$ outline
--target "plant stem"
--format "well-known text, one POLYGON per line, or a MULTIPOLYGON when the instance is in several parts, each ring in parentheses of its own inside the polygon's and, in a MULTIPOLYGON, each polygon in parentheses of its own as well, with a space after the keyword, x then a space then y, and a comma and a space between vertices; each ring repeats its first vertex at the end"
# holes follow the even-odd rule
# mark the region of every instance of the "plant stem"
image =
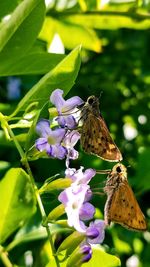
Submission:
POLYGON ((0 247, 0 256, 1 260, 6 267, 13 267, 13 265, 10 261, 8 257, 7 253, 1 245, 0 247))
MULTIPOLYGON (((32 184, 35 192, 35 194, 38 204, 41 214, 42 218, 42 219, 45 223, 46 218, 47 218, 41 199, 37 186, 35 185, 33 176, 28 162, 25 156, 22 163, 24 164, 24 165, 30 177, 31 181, 32 184)), ((56 263, 57 267, 61 266, 60 265, 58 259, 56 255, 56 251, 54 246, 52 237, 49 226, 48 225, 47 223, 45 226, 47 232, 48 238, 50 243, 54 258, 55 258, 56 263)))
MULTIPOLYGON (((37 186, 35 185, 34 178, 25 154, 22 148, 19 143, 10 127, 5 119, 4 115, 2 118, 2 122, 5 127, 8 131, 9 134, 13 140, 19 153, 21 157, 21 161, 24 166, 25 167, 28 174, 30 178, 31 183, 34 191, 35 195, 40 211, 42 218, 43 221, 45 221, 47 217, 43 206, 39 192, 37 186)), ((54 246, 52 237, 48 224, 45 225, 45 226, 47 233, 50 244, 54 258, 55 258, 56 266, 59 267, 60 267, 60 265, 57 257, 55 248, 54 246)), ((5 265, 9 267, 13 265, 5 265)))

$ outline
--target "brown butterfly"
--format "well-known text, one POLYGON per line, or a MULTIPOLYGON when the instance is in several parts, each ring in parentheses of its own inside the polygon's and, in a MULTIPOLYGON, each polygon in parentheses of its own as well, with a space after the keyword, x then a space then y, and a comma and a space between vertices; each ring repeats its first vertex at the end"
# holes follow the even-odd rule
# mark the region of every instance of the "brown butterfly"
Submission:
POLYGON ((99 106, 99 102, 98 98, 94 96, 90 96, 87 100, 87 101, 84 105, 81 110, 81 119, 80 119, 82 123, 81 136, 81 145, 84 151, 88 153, 94 154, 105 160, 110 161, 121 161, 122 157, 121 153, 118 148, 115 144, 111 136, 104 120, 101 114, 100 113, 99 106))
POLYGON ((104 190, 107 194, 107 200, 105 206, 105 210, 104 215, 106 223, 106 224, 110 224, 112 222, 110 221, 120 224, 125 227, 131 230, 140 231, 145 231, 147 228, 147 226, 145 218, 140 208, 132 190, 128 183, 126 167, 122 164, 118 163, 113 168, 108 177, 104 190))

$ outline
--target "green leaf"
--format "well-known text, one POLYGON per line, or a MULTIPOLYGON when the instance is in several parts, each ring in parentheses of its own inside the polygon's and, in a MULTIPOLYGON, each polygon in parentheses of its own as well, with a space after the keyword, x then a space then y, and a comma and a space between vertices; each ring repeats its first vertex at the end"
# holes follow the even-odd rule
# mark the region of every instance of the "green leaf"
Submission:
MULTIPOLYGON (((83 264, 84 267, 117 267, 121 266, 121 264, 120 259, 113 255, 111 255, 103 251, 101 248, 97 247, 95 249, 95 247, 91 249, 93 252, 92 257, 89 262, 83 264)), ((45 266, 48 267, 56 267, 55 262, 56 261, 52 260, 45 266)), ((60 267, 66 267, 67 265, 67 260, 60 263, 60 267)), ((63 256, 63 252, 61 252, 62 254, 63 256)), ((74 266, 73 264, 72 266, 74 266)))
POLYGON ((23 243, 29 242, 41 239, 46 239, 47 237, 47 233, 45 227, 44 228, 41 224, 41 220, 39 220, 39 216, 37 216, 37 212, 23 227, 19 229, 19 230, 15 236, 13 240, 7 247, 7 251, 9 251, 13 249, 15 247, 23 243))
MULTIPOLYGON (((6 250, 9 251, 13 249, 14 249, 14 247, 18 246, 21 244, 25 243, 42 239, 47 239, 47 233, 46 229, 42 225, 41 218, 41 214, 40 216, 39 212, 36 212, 23 227, 19 229, 12 242, 7 246, 6 250)), ((70 232, 70 229, 65 225, 60 223, 58 223, 53 224, 49 224, 49 228, 52 236, 58 235, 62 233, 66 233, 65 234, 70 232)))
POLYGON ((6 15, 10 14, 17 5, 18 4, 18 0, 12 0, 14 1, 10 0, 6 0, 4 1, 0 1, 0 18, 4 17, 6 15))
POLYGON ((3 65, 0 65, 0 75, 3 76, 18 75, 37 74, 44 74, 46 73, 55 67, 65 56, 64 55, 45 53, 47 52, 29 52, 29 54, 26 54, 21 57, 21 59, 16 58, 15 63, 15 64, 11 61, 3 62, 3 65))
POLYGON ((150 25, 149 15, 145 16, 139 13, 140 14, 136 14, 133 12, 129 13, 125 12, 113 12, 115 13, 111 12, 108 11, 106 15, 104 11, 99 14, 95 13, 96 14, 79 14, 64 16, 67 24, 67 22, 73 23, 79 25, 83 25, 84 27, 88 27, 98 29, 114 30, 122 28, 126 28, 140 30, 149 29, 150 25))
POLYGON ((85 263, 84 262, 84 267, 93 267, 97 266, 104 267, 117 267, 121 266, 121 264, 120 259, 113 255, 111 255, 103 251, 101 248, 98 247, 96 248, 97 247, 93 248, 92 249, 93 252, 91 260, 89 262, 85 263))
POLYGON ((31 183, 28 176, 25 172, 25 171, 20 168, 12 168, 6 173, 5 177, 1 180, 0 185, 0 193, 1 191, 0 204, 1 217, 0 224, 0 243, 4 242, 9 236, 12 233, 27 220, 29 219, 31 215, 35 212, 36 208, 34 194, 31 183))
POLYGON ((0 71, 4 74, 7 69, 22 57, 32 45, 36 38, 38 33, 39 32, 43 22, 45 9, 44 0, 26 0, 21 2, 19 6, 15 9, 11 16, 8 20, 1 23, 0 28, 1 33, 0 38, 0 57, 1 67, 0 71))
POLYGON ((44 24, 39 36, 42 39, 48 42, 49 46, 51 42, 51 39, 49 39, 49 33, 52 32, 58 33, 62 41, 66 48, 71 49, 80 44, 83 46, 81 47, 97 52, 101 52, 101 42, 96 33, 92 28, 85 27, 84 25, 75 24, 72 22, 66 21, 65 19, 57 20, 51 17, 46 17, 44 24))
POLYGON ((30 104, 34 102, 38 103, 38 108, 42 108, 42 107, 49 99, 51 93, 54 89, 59 88, 63 89, 64 90, 64 94, 66 95, 72 87, 74 83, 78 73, 80 66, 81 61, 80 56, 80 47, 77 47, 67 56, 52 70, 44 76, 41 79, 26 95, 20 102, 17 107, 13 115, 17 113, 22 110, 25 110, 30 104))

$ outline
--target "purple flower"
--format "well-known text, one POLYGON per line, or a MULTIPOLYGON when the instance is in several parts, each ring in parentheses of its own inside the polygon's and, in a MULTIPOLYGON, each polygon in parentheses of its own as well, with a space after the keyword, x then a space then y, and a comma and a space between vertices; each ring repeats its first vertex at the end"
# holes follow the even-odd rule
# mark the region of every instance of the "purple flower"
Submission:
POLYGON ((62 96, 63 94, 63 90, 59 89, 57 89, 53 91, 50 97, 50 101, 56 106, 59 116, 57 119, 58 122, 61 127, 65 127, 65 126, 71 129, 75 128, 76 124, 75 118, 71 115, 67 115, 70 113, 73 113, 74 110, 77 106, 82 104, 83 102, 83 101, 80 97, 76 96, 69 98, 71 99, 65 100, 64 100, 62 96))
POLYGON ((63 140, 63 145, 66 147, 67 151, 66 167, 69 168, 69 160, 72 159, 73 159, 73 160, 78 158, 78 154, 79 154, 77 150, 74 149, 74 147, 80 138, 80 135, 78 131, 74 130, 70 131, 68 131, 65 136, 63 140))
POLYGON ((86 243, 82 243, 80 247, 81 251, 81 252, 83 255, 82 262, 85 263, 83 262, 87 262, 91 259, 92 255, 92 249, 90 245, 91 244, 86 243))
POLYGON ((68 219, 68 224, 69 226, 73 226, 77 231, 86 233, 86 227, 82 220, 84 220, 91 219, 95 211, 94 207, 89 203, 85 202, 85 201, 89 195, 90 186, 88 184, 91 179, 95 174, 96 172, 92 169, 88 169, 83 172, 83 168, 82 166, 79 170, 73 169, 67 169, 66 172, 66 177, 70 177, 73 181, 70 187, 66 188, 63 192, 61 192, 58 199, 64 204, 68 219), (86 206, 87 207, 87 211, 85 213, 85 211, 86 206))
POLYGON ((86 231, 86 227, 82 221, 80 219, 80 210, 84 202, 85 197, 86 193, 89 188, 89 186, 87 185, 75 185, 73 182, 72 185, 64 190, 65 191, 61 192, 58 198, 60 202, 61 202, 64 204, 66 213, 68 218, 68 225, 75 228, 77 231, 81 232, 81 233, 86 231))
POLYGON ((77 170, 72 168, 71 170, 71 168, 67 169, 65 173, 67 175, 65 176, 71 178, 74 183, 79 184, 88 184, 92 178, 93 177, 95 176, 96 172, 96 171, 90 168, 84 171, 86 172, 83 172, 83 169, 85 168, 81 167, 79 168, 81 169, 77 170))
POLYGON ((41 137, 37 139, 35 143, 36 147, 39 151, 46 151, 46 153, 50 156, 54 158, 63 159, 67 153, 66 148, 64 148, 61 144, 62 139, 64 138, 65 134, 66 131, 63 129, 57 128, 59 129, 51 130, 50 126, 50 122, 47 120, 43 119, 38 122, 36 127, 36 131, 41 137))
POLYGON ((80 215, 79 213, 80 217, 80 220, 86 221, 92 219, 94 215, 95 211, 95 207, 90 203, 89 202, 85 202, 85 204, 84 202, 80 210, 80 215))
POLYGON ((93 223, 92 221, 86 231, 87 241, 90 244, 98 244, 103 242, 105 234, 105 226, 106 226, 104 221, 102 220, 95 220, 93 223))

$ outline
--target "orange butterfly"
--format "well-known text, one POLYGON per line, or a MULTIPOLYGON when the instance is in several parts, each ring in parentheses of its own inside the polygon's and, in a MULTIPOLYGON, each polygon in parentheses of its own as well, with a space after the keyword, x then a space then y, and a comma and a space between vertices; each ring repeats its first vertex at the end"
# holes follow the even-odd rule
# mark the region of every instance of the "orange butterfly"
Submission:
POLYGON ((140 208, 132 190, 128 183, 127 176, 127 172, 126 168, 123 164, 117 163, 113 168, 108 177, 104 190, 107 194, 107 200, 105 206, 105 210, 104 215, 106 223, 106 224, 110 224, 112 220, 112 222, 118 223, 127 228, 131 230, 140 231, 145 231, 147 228, 147 226, 145 218, 140 208))
POLYGON ((80 119, 82 123, 81 136, 81 145, 84 151, 88 153, 94 154, 105 160, 110 161, 121 161, 122 157, 121 153, 111 137, 108 129, 99 109, 99 102, 98 98, 94 96, 90 96, 87 100, 87 101, 84 105, 81 110, 81 119, 80 119))

